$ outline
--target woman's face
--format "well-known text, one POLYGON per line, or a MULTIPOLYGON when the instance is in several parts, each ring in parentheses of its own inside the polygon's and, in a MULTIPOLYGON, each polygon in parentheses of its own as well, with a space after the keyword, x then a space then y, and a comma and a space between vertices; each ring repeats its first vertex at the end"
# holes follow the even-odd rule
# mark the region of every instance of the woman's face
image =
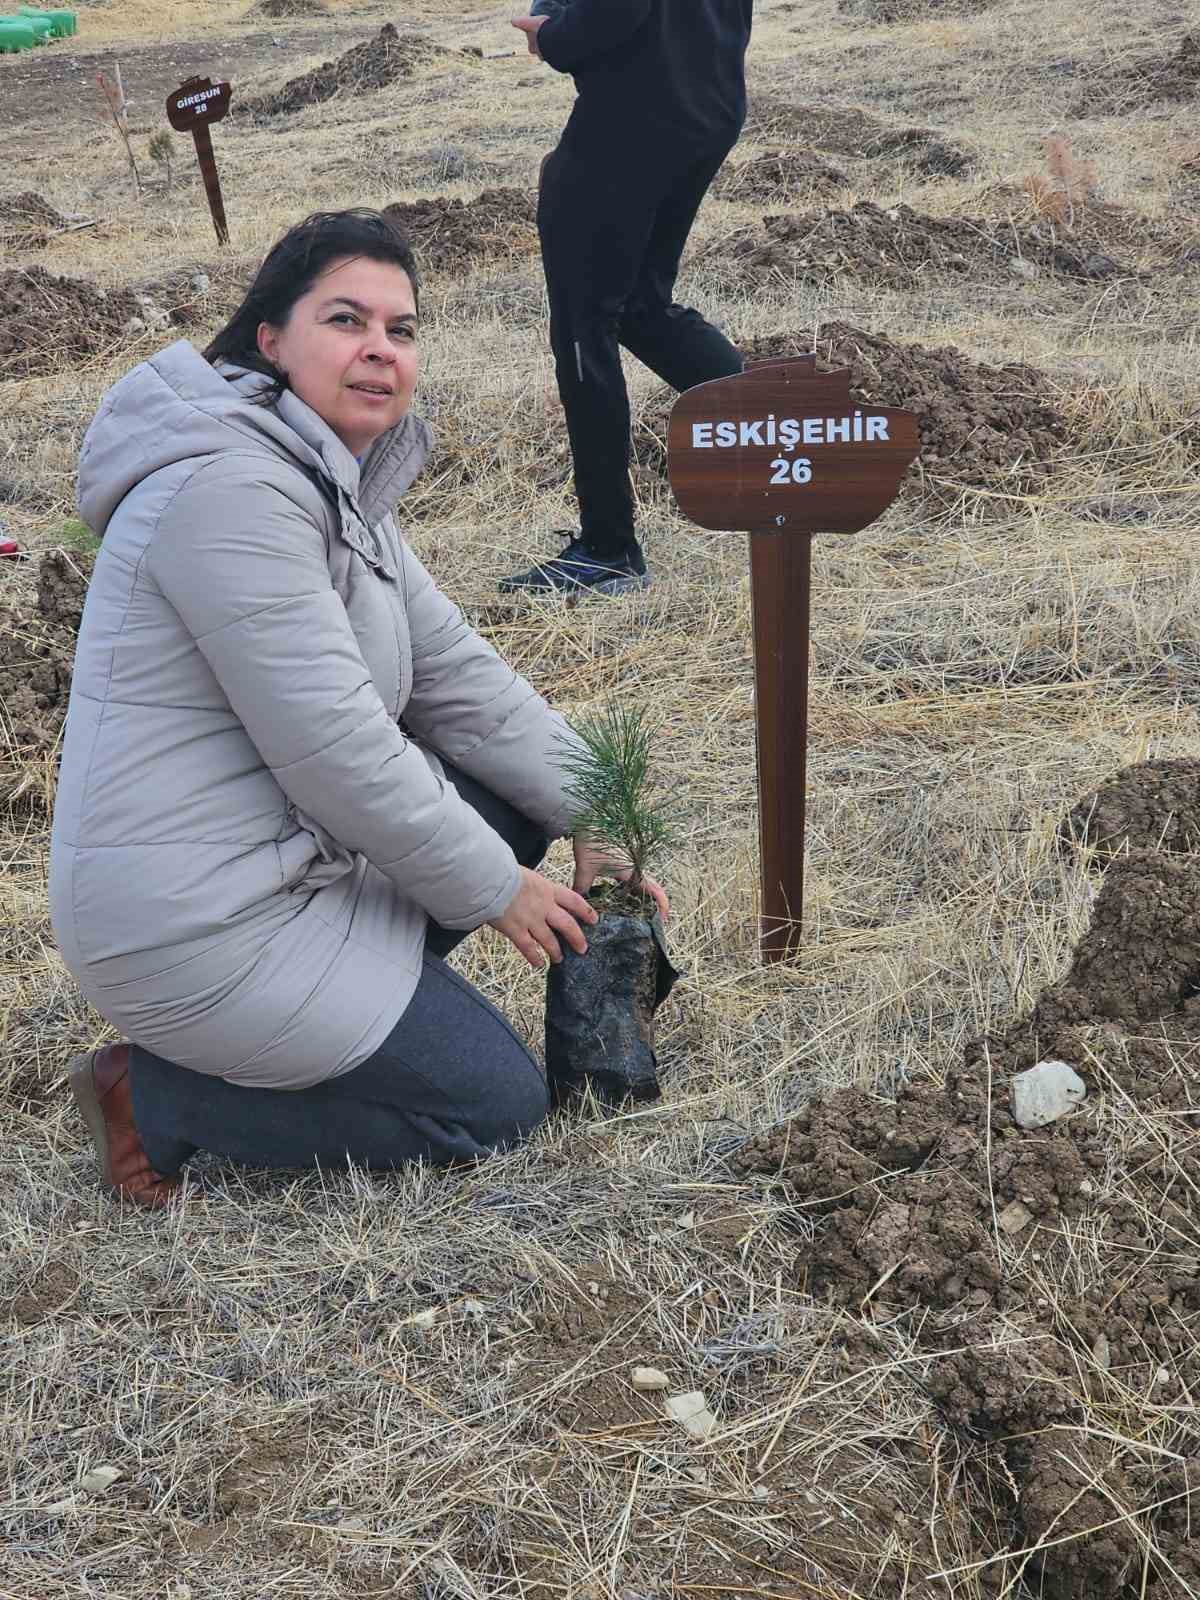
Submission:
POLYGON ((414 289, 406 271, 393 264, 354 256, 334 261, 295 304, 282 327, 260 324, 257 343, 262 354, 287 376, 292 390, 326 422, 351 452, 360 457, 375 439, 399 422, 411 405, 418 370, 417 323, 414 289))

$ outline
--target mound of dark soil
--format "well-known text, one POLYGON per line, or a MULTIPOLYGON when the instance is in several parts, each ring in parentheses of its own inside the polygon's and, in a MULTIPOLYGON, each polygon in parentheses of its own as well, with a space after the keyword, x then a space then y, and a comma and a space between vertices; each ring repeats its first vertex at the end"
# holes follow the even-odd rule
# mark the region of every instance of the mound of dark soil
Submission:
POLYGON ((274 20, 282 20, 299 17, 323 16, 328 15, 328 7, 320 0, 260 0, 247 14, 250 17, 263 17, 274 20))
POLYGON ((911 23, 934 17, 962 16, 980 13, 989 9, 996 4, 998 0, 838 0, 838 10, 844 14, 880 24, 911 23))
POLYGON ((748 288, 773 278, 789 282, 801 278, 823 282, 842 273, 893 289, 910 289, 922 279, 938 276, 999 285, 1051 274, 1084 281, 1137 275, 1135 271, 1077 241, 1047 222, 1020 229, 979 218, 938 218, 924 215, 903 204, 885 208, 863 200, 848 210, 766 216, 760 225, 743 229, 712 244, 707 255, 727 263, 731 278, 748 288))
POLYGON ((27 191, 14 196, 0 198, 0 246, 16 249, 40 249, 47 241, 50 234, 66 226, 66 219, 37 192, 27 191))
POLYGON ((1119 115, 1161 102, 1185 102, 1195 99, 1200 91, 1200 31, 1184 35, 1176 54, 1167 57, 1147 56, 1113 72, 1105 79, 1093 82, 1087 95, 1073 108, 1072 114, 1079 117, 1119 115))
POLYGON ((792 141, 845 158, 894 164, 919 175, 933 177, 962 175, 976 165, 972 154, 933 128, 892 123, 859 106, 843 104, 819 103, 797 104, 767 96, 754 99, 747 126, 747 135, 761 142, 792 141))
MULTIPOLYGON (((922 454, 909 473, 912 485, 939 479, 957 486, 986 487, 1001 483, 1026 489, 1038 483, 1070 437, 1070 427, 1045 376, 1034 368, 1016 363, 994 366, 974 361, 954 347, 900 344, 839 321, 821 325, 815 339, 821 368, 849 368, 852 399, 859 404, 897 406, 917 415, 922 454)), ((665 475, 667 426, 674 396, 666 391, 635 434, 635 457, 640 466, 665 475)), ((802 355, 814 350, 812 331, 763 336, 741 345, 747 362, 802 355)))
POLYGON ((1076 805, 1059 826, 1059 836, 1065 844, 1081 844, 1097 848, 1105 857, 1146 850, 1185 854, 1200 851, 1200 759, 1162 759, 1125 768, 1076 805))
POLYGON ((714 187, 716 196, 731 201, 780 203, 795 199, 799 196, 826 197, 847 186, 851 181, 846 173, 828 163, 814 152, 799 150, 794 152, 776 151, 725 168, 714 187))
POLYGON ((233 103, 233 112, 244 117, 263 118, 298 112, 338 96, 359 95, 383 89, 401 79, 412 76, 419 66, 440 52, 439 48, 420 35, 400 35, 394 24, 386 23, 375 37, 355 46, 338 58, 289 81, 279 90, 233 103))
POLYGON ((94 558, 90 555, 52 551, 40 558, 35 608, 28 613, 15 605, 0 606, 0 697, 9 736, 16 747, 33 752, 54 747, 65 716, 77 635, 94 558))
POLYGON ((535 198, 530 194, 511 188, 488 189, 470 202, 444 197, 390 204, 383 209, 402 226, 412 241, 418 268, 449 272, 466 271, 484 261, 532 253, 538 246, 535 198))
POLYGON ((905 1083, 892 1104, 859 1090, 842 1090, 744 1146, 731 1160, 738 1173, 768 1173, 789 1183, 797 1205, 818 1227, 796 1264, 807 1288, 849 1308, 870 1305, 880 1322, 900 1315, 932 1360, 927 1384, 950 1422, 999 1449, 1010 1478, 1006 1501, 1012 1549, 1046 1542, 1029 1567, 1037 1592, 1064 1600, 1180 1597, 1177 1572, 1194 1571, 1200 1550, 1193 1527, 1200 1502, 1200 1436, 1189 1400, 1200 1380, 1200 1226, 1192 1188, 1200 1152, 1200 999, 1200 860, 1143 850, 1111 865, 1069 971, 1008 1034, 975 1041, 943 1084, 905 1083), (1046 1058, 1071 1062, 1089 1088, 1078 1113, 1034 1132, 1018 1126, 1009 1107, 1013 1075, 1046 1058), (1143 1415, 1164 1407, 1180 1418, 1171 1446, 1181 1470, 1177 1501, 1145 1489, 1163 1464, 1093 1432, 1096 1412, 1116 1417, 1135 1394, 1143 1415))
POLYGON ((130 290, 106 290, 89 281, 53 275, 42 268, 33 266, 0 271, 0 379, 23 377, 48 372, 103 353, 117 343, 131 318, 138 317, 142 308, 136 295, 130 290))

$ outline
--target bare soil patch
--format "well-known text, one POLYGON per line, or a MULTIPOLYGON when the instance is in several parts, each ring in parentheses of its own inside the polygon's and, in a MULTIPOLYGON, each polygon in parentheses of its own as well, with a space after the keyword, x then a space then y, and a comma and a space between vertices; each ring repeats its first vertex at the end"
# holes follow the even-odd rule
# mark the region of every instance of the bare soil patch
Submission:
POLYGON ((442 52, 422 35, 400 34, 393 23, 386 23, 375 37, 356 45, 339 57, 288 81, 280 90, 234 102, 233 112, 244 117, 266 118, 295 113, 337 97, 356 96, 381 90, 398 81, 412 76, 420 65, 442 52))
POLYGON ((1004 1497, 1011 1549, 1044 1544, 1028 1573, 1054 1598, 1179 1596, 1178 1573, 1195 1571, 1200 1550, 1185 1513, 1200 1494, 1200 1441, 1186 1418, 1155 1437, 1169 1443, 1176 1466, 1170 1500, 1162 1487, 1163 1461, 1093 1432, 1096 1409, 1145 1429, 1183 1403, 1200 1380, 1200 1239, 1190 1176, 1200 1155, 1200 1006, 1195 998, 1200 961, 1200 861, 1142 850, 1111 865, 1069 970, 1007 1034, 976 1040, 943 1084, 905 1083, 892 1103, 855 1088, 840 1091, 748 1144, 731 1159, 737 1173, 771 1173, 787 1183, 802 1214, 817 1221, 816 1239, 796 1260, 805 1288, 846 1307, 870 1305, 880 1324, 902 1316, 932 1359, 926 1382, 951 1425, 998 1446, 1011 1484, 1004 1497), (1013 1075, 1048 1057, 1070 1062, 1089 1085, 1083 1111, 1035 1132, 1020 1128, 1009 1109, 1013 1075))
POLYGON ((1065 818, 1059 831, 1063 843, 1089 846, 1108 856, 1124 855, 1134 851, 1155 850, 1171 853, 1200 852, 1200 759, 1163 759, 1123 768, 1091 795, 1084 797, 1065 818))
POLYGON ((976 164, 972 152, 943 133, 931 127, 894 123, 856 105, 828 103, 798 104, 768 96, 755 97, 748 116, 747 136, 763 142, 791 141, 845 158, 895 164, 916 174, 930 177, 961 176, 976 164))
POLYGON ((709 255, 728 259, 730 270, 746 288, 770 278, 825 280, 841 273, 894 289, 911 288, 915 274, 1003 285, 1048 276, 1087 281, 1136 276, 1136 271, 1046 221, 1021 228, 979 218, 926 216, 903 204, 885 208, 863 200, 848 210, 773 215, 712 245, 709 255))
POLYGON ((36 191, 27 191, 14 196, 0 198, 0 247, 16 250, 38 249, 44 246, 50 234, 66 226, 68 221, 36 191))
POLYGON ((327 16, 330 12, 322 0, 259 0, 246 15, 251 18, 262 17, 279 20, 301 17, 327 16))
POLYGON ((1121 115, 1163 102, 1183 103, 1195 99, 1200 91, 1200 31, 1184 35, 1176 52, 1168 56, 1146 56, 1091 83, 1087 93, 1073 108, 1072 114, 1078 117, 1121 115))
POLYGON ((138 316, 140 305, 133 291, 123 289, 107 290, 87 280, 54 275, 39 266, 29 266, 0 271, 0 378, 19 378, 47 372, 99 355, 117 344, 129 320, 138 316))
POLYGON ((992 8, 998 0, 838 0, 838 10, 844 14, 881 24, 910 23, 937 17, 964 16, 977 14, 992 8))
POLYGON ((476 199, 466 202, 456 198, 439 197, 409 202, 396 202, 384 208, 386 213, 401 225, 411 238, 419 268, 449 273, 466 271, 485 261, 530 254, 537 250, 536 201, 532 195, 509 187, 485 190, 476 199))
POLYGON ((56 743, 66 712, 77 635, 94 558, 86 554, 53 550, 40 557, 35 606, 31 611, 14 604, 0 605, 0 699, 11 743, 29 753, 52 748, 56 743))
MULTIPOLYGON (((850 393, 855 404, 889 404, 917 414, 922 456, 910 471, 910 484, 929 486, 930 477, 965 486, 986 487, 1002 483, 1028 490, 1040 481, 1071 438, 1071 425, 1048 378, 1036 369, 1018 362, 995 366, 973 360, 955 347, 899 343, 840 321, 825 323, 817 331, 815 346, 821 368, 850 368, 850 393)), ((643 469, 666 474, 666 431, 674 396, 664 391, 659 403, 648 413, 635 437, 635 458, 643 469)), ((748 362, 811 353, 815 345, 812 331, 768 335, 744 342, 741 348, 748 362)))
POLYGON ((817 152, 799 150, 772 152, 725 167, 712 191, 720 198, 738 202, 757 201, 779 204, 798 200, 827 198, 850 184, 851 180, 844 171, 824 160, 817 152))

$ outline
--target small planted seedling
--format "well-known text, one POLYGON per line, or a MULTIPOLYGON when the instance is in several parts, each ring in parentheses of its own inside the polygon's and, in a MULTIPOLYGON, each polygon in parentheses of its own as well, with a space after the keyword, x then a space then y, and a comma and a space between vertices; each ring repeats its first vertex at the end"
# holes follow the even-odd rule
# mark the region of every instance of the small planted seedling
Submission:
POLYGON ((650 763, 657 726, 649 723, 643 710, 614 704, 571 724, 582 743, 564 752, 560 762, 568 780, 568 799, 572 809, 572 833, 584 836, 608 853, 616 867, 629 870, 628 891, 641 899, 643 879, 650 863, 675 840, 675 803, 653 792, 650 763))
POLYGON ((565 947, 562 961, 551 967, 547 982, 546 1033, 547 1070, 556 1104, 590 1090, 600 1099, 615 1104, 624 1099, 651 1100, 659 1097, 653 1016, 679 976, 667 957, 657 907, 643 886, 648 869, 676 836, 675 807, 652 788, 651 755, 657 730, 642 711, 613 704, 573 724, 577 739, 561 755, 575 834, 603 851, 624 883, 599 887, 589 894, 600 920, 586 930, 589 951, 583 957, 565 947))

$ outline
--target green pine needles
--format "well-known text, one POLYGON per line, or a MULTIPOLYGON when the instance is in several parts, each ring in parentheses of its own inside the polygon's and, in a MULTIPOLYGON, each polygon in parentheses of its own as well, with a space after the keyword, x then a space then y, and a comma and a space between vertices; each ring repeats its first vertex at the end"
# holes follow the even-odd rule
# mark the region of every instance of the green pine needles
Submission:
POLYGON ((658 725, 649 724, 644 710, 612 703, 590 716, 572 720, 572 728, 582 741, 583 749, 571 748, 558 761, 568 779, 567 796, 572 808, 572 831, 613 852, 614 858, 632 867, 631 888, 640 888, 649 860, 673 842, 676 835, 676 809, 671 802, 653 795, 650 783, 650 753, 658 725))

